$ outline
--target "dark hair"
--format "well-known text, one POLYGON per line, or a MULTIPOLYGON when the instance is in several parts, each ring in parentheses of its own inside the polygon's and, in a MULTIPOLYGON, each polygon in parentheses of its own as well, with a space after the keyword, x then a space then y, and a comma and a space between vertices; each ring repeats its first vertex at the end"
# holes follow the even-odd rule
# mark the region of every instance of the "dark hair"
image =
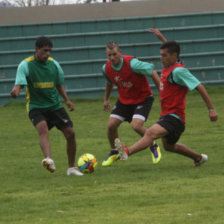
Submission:
POLYGON ((164 43, 160 46, 160 49, 167 49, 170 54, 175 53, 177 53, 177 56, 179 60, 180 49, 180 45, 175 41, 168 41, 164 43))
POLYGON ((52 48, 53 46, 52 42, 48 37, 42 36, 40 38, 39 36, 36 40, 35 46, 38 48, 42 48, 44 46, 48 46, 52 48))
POLYGON ((106 48, 107 48, 111 50, 115 48, 120 49, 119 44, 118 46, 117 42, 112 40, 113 41, 110 41, 107 43, 106 48))

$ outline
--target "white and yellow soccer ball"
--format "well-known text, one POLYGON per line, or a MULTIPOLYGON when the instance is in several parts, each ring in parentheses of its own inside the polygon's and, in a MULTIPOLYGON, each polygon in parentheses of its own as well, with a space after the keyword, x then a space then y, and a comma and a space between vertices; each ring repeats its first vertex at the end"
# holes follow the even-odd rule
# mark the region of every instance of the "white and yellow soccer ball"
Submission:
POLYGON ((81 172, 87 174, 93 173, 95 171, 97 164, 97 160, 95 156, 89 153, 84 153, 86 154, 81 155, 78 160, 78 166, 81 172))

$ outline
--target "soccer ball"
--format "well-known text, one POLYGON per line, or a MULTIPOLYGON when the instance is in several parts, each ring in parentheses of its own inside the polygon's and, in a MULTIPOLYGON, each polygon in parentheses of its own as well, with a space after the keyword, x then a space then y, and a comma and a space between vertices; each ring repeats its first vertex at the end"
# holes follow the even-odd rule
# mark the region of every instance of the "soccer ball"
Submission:
POLYGON ((89 153, 84 153, 86 154, 81 155, 78 160, 78 166, 81 172, 87 174, 93 173, 94 172, 97 165, 97 160, 94 155, 93 155, 89 153))

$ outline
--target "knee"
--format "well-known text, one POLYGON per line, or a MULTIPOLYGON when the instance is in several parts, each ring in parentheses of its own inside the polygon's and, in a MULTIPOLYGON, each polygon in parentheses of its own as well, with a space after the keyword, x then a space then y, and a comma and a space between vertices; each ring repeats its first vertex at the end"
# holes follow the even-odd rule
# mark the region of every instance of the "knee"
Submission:
POLYGON ((38 124, 36 127, 38 131, 40 137, 41 136, 47 136, 49 132, 48 127, 45 123, 41 123, 43 124, 38 124))
POLYGON ((131 126, 134 131, 138 133, 142 130, 143 124, 135 123, 131 123, 131 126))
POLYGON ((75 139, 75 133, 73 129, 71 128, 70 128, 64 132, 64 135, 67 140, 74 139, 75 139))
POLYGON ((164 149, 169 152, 173 152, 172 148, 167 146, 165 146, 164 149))
POLYGON ((164 149, 167 151, 172 152, 176 152, 177 150, 175 146, 176 145, 166 145, 168 144, 164 145, 164 149))
POLYGON ((152 129, 150 128, 146 130, 145 135, 146 136, 149 138, 154 139, 158 138, 157 137, 157 133, 152 129))
POLYGON ((113 122, 109 122, 108 125, 108 131, 115 131, 116 130, 118 126, 114 123, 113 122))

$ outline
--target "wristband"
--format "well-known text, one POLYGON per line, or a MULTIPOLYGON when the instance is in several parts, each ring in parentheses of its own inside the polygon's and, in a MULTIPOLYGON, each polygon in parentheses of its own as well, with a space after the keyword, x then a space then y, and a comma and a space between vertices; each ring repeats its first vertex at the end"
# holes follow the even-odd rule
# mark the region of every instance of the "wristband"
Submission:
POLYGON ((215 111, 214 107, 213 109, 212 107, 210 110, 209 108, 209 113, 211 111, 215 111))

